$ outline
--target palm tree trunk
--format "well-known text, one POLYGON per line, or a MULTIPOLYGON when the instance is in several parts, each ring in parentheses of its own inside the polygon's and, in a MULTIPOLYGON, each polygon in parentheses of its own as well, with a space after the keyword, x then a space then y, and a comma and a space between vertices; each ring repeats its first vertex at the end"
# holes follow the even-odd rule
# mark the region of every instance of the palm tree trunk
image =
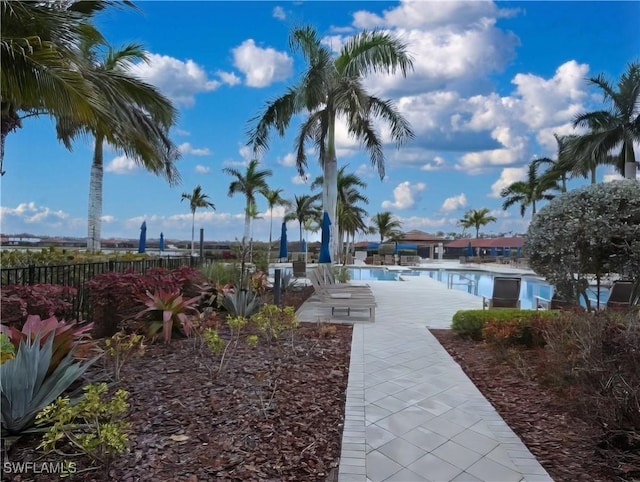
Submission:
POLYGON ((101 251, 101 227, 102 205, 103 177, 103 135, 96 134, 95 139, 93 160, 90 175, 89 197, 88 208, 88 223, 87 250, 93 253, 101 251))
POLYGON ((250 223, 251 219, 250 212, 250 203, 248 199, 245 212, 244 231, 242 242, 244 248, 249 237, 250 229, 250 223))
POLYGON ((192 230, 191 249, 191 255, 193 258, 194 254, 194 250, 195 230, 195 208, 192 213, 192 230))
POLYGON ((323 175, 324 179, 323 188, 323 208, 327 213, 331 222, 329 244, 332 261, 336 261, 339 254, 338 250, 337 223, 337 161, 335 149, 335 112, 331 112, 329 116, 328 135, 327 142, 326 157, 323 164, 323 175))
POLYGON ((566 193, 567 188, 566 187, 567 177, 566 179, 566 174, 563 173, 561 177, 562 183, 562 188, 561 192, 564 193, 566 193))
POLYGON ((303 234, 303 224, 300 220, 299 225, 299 230, 300 242, 300 246, 302 246, 303 234))
POLYGON ((591 184, 595 184, 597 183, 596 176, 596 166, 593 166, 591 169, 591 184))
POLYGON ((534 198, 532 201, 532 220, 535 215, 536 213, 536 203, 534 198))
POLYGON ((623 153, 625 162, 624 167, 624 177, 627 179, 636 179, 637 175, 637 166, 633 147, 633 143, 625 141, 623 144, 623 153))
POLYGON ((270 226, 270 232, 268 250, 268 255, 267 253, 268 259, 268 265, 270 262, 270 257, 272 246, 272 234, 273 214, 273 206, 271 207, 270 226))

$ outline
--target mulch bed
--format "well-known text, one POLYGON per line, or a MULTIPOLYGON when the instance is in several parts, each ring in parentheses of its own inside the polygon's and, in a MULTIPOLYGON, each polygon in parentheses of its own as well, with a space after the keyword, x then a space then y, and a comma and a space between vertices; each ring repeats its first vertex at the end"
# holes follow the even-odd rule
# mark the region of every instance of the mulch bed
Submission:
POLYGON ((597 445, 601 431, 571 414, 565 401, 559 395, 535 382, 534 377, 526 377, 516 368, 505 361, 501 362, 480 343, 458 337, 449 330, 432 329, 432 333, 462 368, 467 375, 496 409, 507 423, 522 440, 555 481, 607 481, 618 480, 606 460, 599 455, 597 445))
MULTIPOLYGON (((199 348, 193 339, 174 339, 170 345, 159 344, 149 345, 143 356, 131 360, 122 370, 120 386, 130 392, 130 407, 127 418, 131 424, 130 451, 115 458, 111 465, 75 475, 72 480, 97 481, 251 481, 316 481, 335 480, 340 452, 352 330, 351 326, 303 323, 296 333, 293 350, 287 336, 269 346, 262 339, 254 349, 240 342, 221 378, 212 378, 204 363, 220 359, 208 356, 206 347, 199 348)), ((42 456, 36 449, 38 439, 24 438, 11 448, 8 458, 11 462, 32 461, 42 456)), ((29 480, 48 481, 58 477, 47 474, 5 475, 2 480, 24 481, 29 480)), ((284 303, 297 306, 310 294, 307 290, 296 294, 289 294, 284 303)), ((55 454, 47 454, 40 461, 54 462, 65 459, 55 454)), ((81 469, 91 466, 87 458, 77 458, 77 466, 81 469)), ((220 333, 227 339, 227 335, 221 328, 220 333)))

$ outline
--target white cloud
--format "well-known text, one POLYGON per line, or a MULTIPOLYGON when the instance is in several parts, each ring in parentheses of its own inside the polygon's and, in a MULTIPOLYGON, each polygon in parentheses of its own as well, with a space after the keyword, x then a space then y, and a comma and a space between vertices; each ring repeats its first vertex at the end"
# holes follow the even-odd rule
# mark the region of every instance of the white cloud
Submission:
POLYGON ((216 73, 223 83, 224 83, 231 86, 237 85, 241 83, 241 78, 236 75, 235 73, 222 71, 218 70, 216 73))
POLYGON ((176 134, 182 136, 190 136, 191 134, 190 132, 179 128, 176 128, 175 131, 176 134))
POLYGON ((422 165, 420 169, 423 170, 428 171, 432 171, 439 170, 443 168, 445 164, 445 160, 443 158, 439 156, 435 156, 431 161, 429 161, 422 165))
POLYGON ((448 198, 446 198, 441 207, 441 211, 447 212, 456 210, 467 206, 467 199, 465 194, 463 193, 448 198))
POLYGON ((104 223, 112 223, 116 221, 116 220, 115 216, 109 215, 104 215, 102 216, 101 217, 101 221, 104 223))
POLYGON ((113 159, 106 165, 105 170, 107 172, 111 172, 117 174, 128 174, 136 171, 140 169, 140 168, 136 162, 125 155, 121 155, 113 159))
POLYGON ((296 175, 291 178, 291 182, 295 185, 302 185, 306 184, 308 180, 307 176, 302 176, 296 175))
POLYGON ((289 153, 282 157, 278 157, 277 162, 279 165, 287 167, 292 167, 296 166, 296 157, 293 153, 289 153))
POLYGON ((528 168, 526 165, 518 168, 503 168, 499 178, 491 187, 491 191, 488 197, 499 198, 500 196, 500 192, 505 188, 518 181, 524 180, 527 174, 528 168))
POLYGON ((188 142, 179 145, 178 148, 179 152, 186 155, 203 156, 211 155, 211 152, 209 148, 195 148, 188 142))
POLYGON ((406 209, 412 207, 419 198, 419 192, 426 190, 426 184, 422 182, 412 184, 408 181, 404 181, 396 186, 393 191, 394 198, 393 202, 386 200, 382 202, 382 208, 387 209, 393 208, 398 209, 406 209))
POLYGON ((148 53, 149 63, 142 62, 131 67, 131 72, 148 82, 156 86, 162 92, 179 105, 190 106, 194 105, 196 93, 209 92, 218 88, 222 83, 209 78, 204 69, 190 58, 185 61, 164 55, 148 53))
POLYGON ((4 233, 13 233, 28 232, 35 235, 46 234, 63 230, 70 235, 81 235, 86 229, 86 220, 71 217, 68 213, 62 210, 57 210, 44 206, 39 205, 32 201, 19 204, 14 208, 4 206, 0 207, 0 222, 4 233))
POLYGON ((273 17, 278 19, 281 20, 285 20, 286 18, 286 14, 284 10, 281 6, 275 6, 273 10, 273 17))
POLYGON ((253 87, 265 87, 275 82, 284 80, 291 76, 293 72, 293 59, 285 52, 280 52, 272 48, 264 48, 258 47, 253 39, 248 39, 232 50, 234 58, 234 65, 246 76, 246 85, 253 87))
POLYGON ((210 167, 198 164, 198 165, 195 166, 195 172, 201 174, 206 174, 210 172, 211 170, 211 168, 210 167))

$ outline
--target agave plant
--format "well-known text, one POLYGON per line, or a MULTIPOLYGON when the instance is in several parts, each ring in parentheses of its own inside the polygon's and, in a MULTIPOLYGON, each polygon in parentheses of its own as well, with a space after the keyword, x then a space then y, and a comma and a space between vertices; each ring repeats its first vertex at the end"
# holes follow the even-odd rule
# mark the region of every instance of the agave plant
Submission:
POLYGON ((99 356, 87 362, 75 361, 73 357, 75 348, 72 348, 49 375, 47 373, 54 355, 54 336, 49 336, 42 343, 42 335, 38 334, 34 339, 28 337, 21 340, 15 358, 5 361, 0 367, 0 406, 2 433, 12 435, 19 434, 34 425, 36 414, 52 402, 74 383, 99 356))
POLYGON ((6 335, 16 351, 18 350, 21 342, 26 339, 33 340, 40 334, 40 343, 44 344, 48 339, 52 339, 52 352, 51 363, 46 374, 51 374, 63 358, 69 354, 74 347, 79 349, 74 351, 76 358, 86 359, 89 351, 98 343, 90 338, 90 333, 93 327, 93 323, 79 326, 75 320, 68 323, 53 316, 44 320, 38 315, 28 315, 22 329, 0 325, 0 332, 6 335))
POLYGON ((147 337, 154 338, 162 328, 164 342, 168 344, 171 340, 174 325, 179 326, 186 336, 190 336, 193 326, 187 315, 187 311, 196 315, 200 314, 194 305, 200 300, 201 296, 197 296, 189 299, 184 299, 180 292, 166 292, 161 290, 153 294, 147 291, 146 296, 141 300, 147 307, 136 315, 136 319, 150 313, 160 318, 152 319, 147 330, 147 337))
POLYGON ((249 317, 259 309, 261 305, 261 298, 254 292, 250 290, 244 290, 238 289, 225 295, 222 305, 229 313, 232 317, 249 317))

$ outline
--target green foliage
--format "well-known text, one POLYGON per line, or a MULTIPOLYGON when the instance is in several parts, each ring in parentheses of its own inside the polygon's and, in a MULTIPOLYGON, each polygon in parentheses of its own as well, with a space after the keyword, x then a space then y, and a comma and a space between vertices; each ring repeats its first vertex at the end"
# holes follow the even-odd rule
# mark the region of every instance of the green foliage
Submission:
POLYGON ((216 330, 212 328, 206 328, 202 334, 203 339, 211 351, 219 355, 223 353, 227 345, 224 339, 221 338, 216 330))
POLYGON ((260 311, 252 316, 251 320, 268 343, 270 343, 280 335, 285 330, 292 330, 297 327, 299 323, 294 310, 291 306, 281 308, 276 305, 266 304, 261 307, 260 311))
POLYGON ((185 300, 179 292, 170 293, 161 290, 153 294, 147 291, 146 297, 143 301, 147 308, 138 313, 138 318, 146 315, 150 313, 152 317, 147 329, 147 337, 154 338, 162 328, 164 343, 170 343, 174 326, 179 327, 186 336, 190 336, 192 328, 192 324, 187 315, 190 312, 197 315, 198 311, 194 306, 199 300, 201 296, 198 296, 185 300))
POLYGON ((512 309, 491 309, 487 310, 460 310, 454 314, 452 322, 452 329, 457 335, 470 338, 478 341, 483 339, 483 330, 488 322, 496 322, 525 323, 530 325, 533 320, 552 318, 558 315, 555 311, 543 311, 512 309))
POLYGON ((334 269, 335 277, 336 281, 340 283, 346 283, 349 281, 350 277, 348 268, 344 266, 334 266, 333 269, 334 269))
POLYGON ((222 285, 230 284, 236 280, 238 276, 238 270, 234 263, 223 262, 219 261, 214 261, 203 265, 200 269, 201 273, 211 282, 215 284, 222 285))
POLYGON ((33 340, 29 338, 21 340, 20 345, 15 358, 0 365, 0 386, 2 426, 2 433, 18 434, 31 427, 37 413, 54 400, 82 375, 85 371, 98 357, 86 363, 73 361, 73 349, 63 358, 51 374, 46 375, 52 361, 54 336, 49 336, 43 344, 39 333, 33 340))
POLYGON ((238 317, 249 317, 259 309, 261 304, 261 299, 255 292, 248 290, 237 289, 225 294, 221 305, 228 311, 231 316, 238 317))
POLYGON ((63 321, 58 321, 55 316, 43 320, 37 315, 29 315, 21 330, 11 327, 0 325, 0 332, 5 334, 16 350, 18 350, 21 342, 26 339, 34 340, 39 335, 40 343, 44 344, 50 337, 52 341, 52 354, 47 374, 51 374, 59 364, 73 349, 77 349, 76 354, 82 356, 86 356, 91 348, 95 346, 96 342, 89 339, 93 323, 80 326, 74 321, 67 323, 63 321))
POLYGON ((123 332, 119 332, 105 340, 107 354, 112 361, 115 381, 119 381, 121 370, 127 360, 133 355, 143 355, 145 348, 142 335, 133 334, 127 335, 123 332))
POLYGON ((591 185, 562 194, 545 206, 534 218, 528 230, 524 247, 529 256, 529 263, 533 270, 554 285, 559 296, 568 301, 577 301, 586 288, 588 275, 600 276, 611 274, 636 278, 640 272, 640 183, 633 180, 624 180, 591 185))
POLYGON ((256 335, 250 335, 246 337, 246 342, 249 347, 253 349, 254 348, 257 346, 258 340, 258 336, 256 335))
POLYGON ((122 419, 129 406, 127 402, 128 392, 118 389, 110 400, 104 398, 108 391, 106 382, 83 387, 84 395, 77 403, 72 404, 68 397, 60 397, 54 402, 43 409, 37 416, 36 423, 42 425, 52 424, 47 430, 39 447, 48 452, 54 451, 60 442, 67 441, 94 460, 104 462, 114 455, 124 452, 127 448, 129 424, 122 419))
POLYGON ((4 333, 0 332, 0 364, 2 364, 6 361, 15 358, 15 349, 8 336, 4 333))

